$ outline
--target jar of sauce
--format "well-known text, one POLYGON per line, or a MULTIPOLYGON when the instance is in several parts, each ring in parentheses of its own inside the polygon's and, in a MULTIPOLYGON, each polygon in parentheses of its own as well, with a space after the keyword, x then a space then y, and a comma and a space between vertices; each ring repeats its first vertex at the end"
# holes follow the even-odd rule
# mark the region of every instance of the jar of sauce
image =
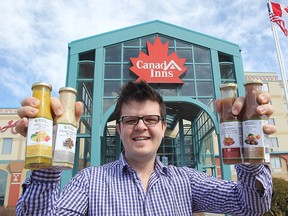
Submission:
POLYGON ((75 114, 75 107, 77 91, 76 89, 69 87, 62 87, 59 91, 60 96, 60 100, 63 106, 63 114, 54 118, 53 135, 53 154, 52 169, 72 169, 74 164, 75 149, 76 141, 77 128, 75 114))
POLYGON ((265 115, 259 115, 256 110, 258 105, 260 105, 257 99, 260 93, 262 93, 262 86, 263 84, 261 80, 250 80, 245 82, 244 87, 245 85, 245 108, 242 121, 243 133, 243 155, 244 163, 256 164, 261 163, 270 163, 270 150, 269 145, 267 141, 268 137, 263 131, 263 125, 268 123, 268 117, 265 115))
POLYGON ((47 168, 51 166, 52 156, 52 149, 53 123, 52 116, 50 108, 50 94, 53 88, 49 84, 42 82, 37 82, 32 85, 32 89, 33 93, 32 96, 40 100, 39 111, 35 118, 29 118, 28 125, 27 137, 26 142, 25 165, 25 169, 32 169, 34 170, 47 168))
POLYGON ((232 114, 232 108, 233 104, 236 99, 237 95, 237 84, 233 83, 226 84, 222 84, 220 87, 222 100, 222 111, 220 114, 220 135, 222 154, 223 164, 237 164, 242 163, 241 151, 242 141, 242 124, 239 117, 232 114))

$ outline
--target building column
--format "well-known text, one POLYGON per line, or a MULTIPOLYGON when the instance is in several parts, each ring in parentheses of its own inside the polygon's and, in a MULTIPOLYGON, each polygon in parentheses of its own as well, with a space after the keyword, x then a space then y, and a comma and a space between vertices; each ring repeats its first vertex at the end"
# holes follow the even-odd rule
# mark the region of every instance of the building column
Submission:
POLYGON ((24 166, 24 162, 19 161, 17 162, 10 162, 9 165, 11 173, 10 187, 8 201, 8 206, 11 207, 15 207, 17 203, 20 193, 21 181, 22 173, 24 166))

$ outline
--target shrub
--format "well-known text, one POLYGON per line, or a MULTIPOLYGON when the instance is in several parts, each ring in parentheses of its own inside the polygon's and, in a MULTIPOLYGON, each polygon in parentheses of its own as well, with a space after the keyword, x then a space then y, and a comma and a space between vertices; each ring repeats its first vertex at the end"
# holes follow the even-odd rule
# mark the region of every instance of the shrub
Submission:
POLYGON ((288 215, 288 181, 285 180, 281 178, 273 178, 273 191, 271 207, 270 211, 263 215, 266 216, 278 216, 282 215, 284 216, 288 215))

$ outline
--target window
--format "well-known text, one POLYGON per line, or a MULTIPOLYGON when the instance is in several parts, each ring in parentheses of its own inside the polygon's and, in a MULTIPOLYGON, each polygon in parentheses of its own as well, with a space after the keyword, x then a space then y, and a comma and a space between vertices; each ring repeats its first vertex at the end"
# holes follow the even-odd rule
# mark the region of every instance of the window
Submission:
POLYGON ((268 138, 269 146, 272 148, 279 147, 278 141, 277 137, 270 137, 268 138))
POLYGON ((226 83, 224 82, 228 81, 227 82, 231 81, 230 82, 235 80, 235 71, 234 67, 233 56, 228 55, 223 53, 219 53, 218 55, 219 61, 220 71, 222 82, 226 83))
POLYGON ((3 138, 3 141, 1 154, 11 154, 12 148, 12 146, 13 138, 3 138))
POLYGON ((269 92, 269 87, 268 83, 263 83, 262 87, 262 91, 265 92, 269 92))
POLYGON ((4 204, 5 195, 6 191, 7 177, 8 173, 7 175, 7 172, 0 170, 0 206, 3 206, 4 204))
POLYGON ((277 158, 271 158, 271 162, 269 163, 271 163, 271 167, 274 169, 281 168, 281 160, 278 156, 277 158))

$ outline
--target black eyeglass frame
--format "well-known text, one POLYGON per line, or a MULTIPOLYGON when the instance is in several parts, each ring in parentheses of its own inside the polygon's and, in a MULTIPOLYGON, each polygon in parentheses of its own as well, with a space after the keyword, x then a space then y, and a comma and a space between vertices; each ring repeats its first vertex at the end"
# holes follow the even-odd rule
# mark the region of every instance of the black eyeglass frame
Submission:
POLYGON ((147 115, 145 116, 122 116, 119 120, 119 122, 121 122, 125 125, 134 125, 134 126, 138 124, 141 119, 145 125, 148 126, 153 126, 159 123, 159 121, 163 121, 165 119, 159 115, 147 115), (137 121, 136 122, 131 124, 125 123, 126 122, 122 120, 128 117, 137 118, 137 121), (150 123, 145 121, 145 118, 149 118, 150 117, 157 117, 157 122, 155 123, 150 123))

